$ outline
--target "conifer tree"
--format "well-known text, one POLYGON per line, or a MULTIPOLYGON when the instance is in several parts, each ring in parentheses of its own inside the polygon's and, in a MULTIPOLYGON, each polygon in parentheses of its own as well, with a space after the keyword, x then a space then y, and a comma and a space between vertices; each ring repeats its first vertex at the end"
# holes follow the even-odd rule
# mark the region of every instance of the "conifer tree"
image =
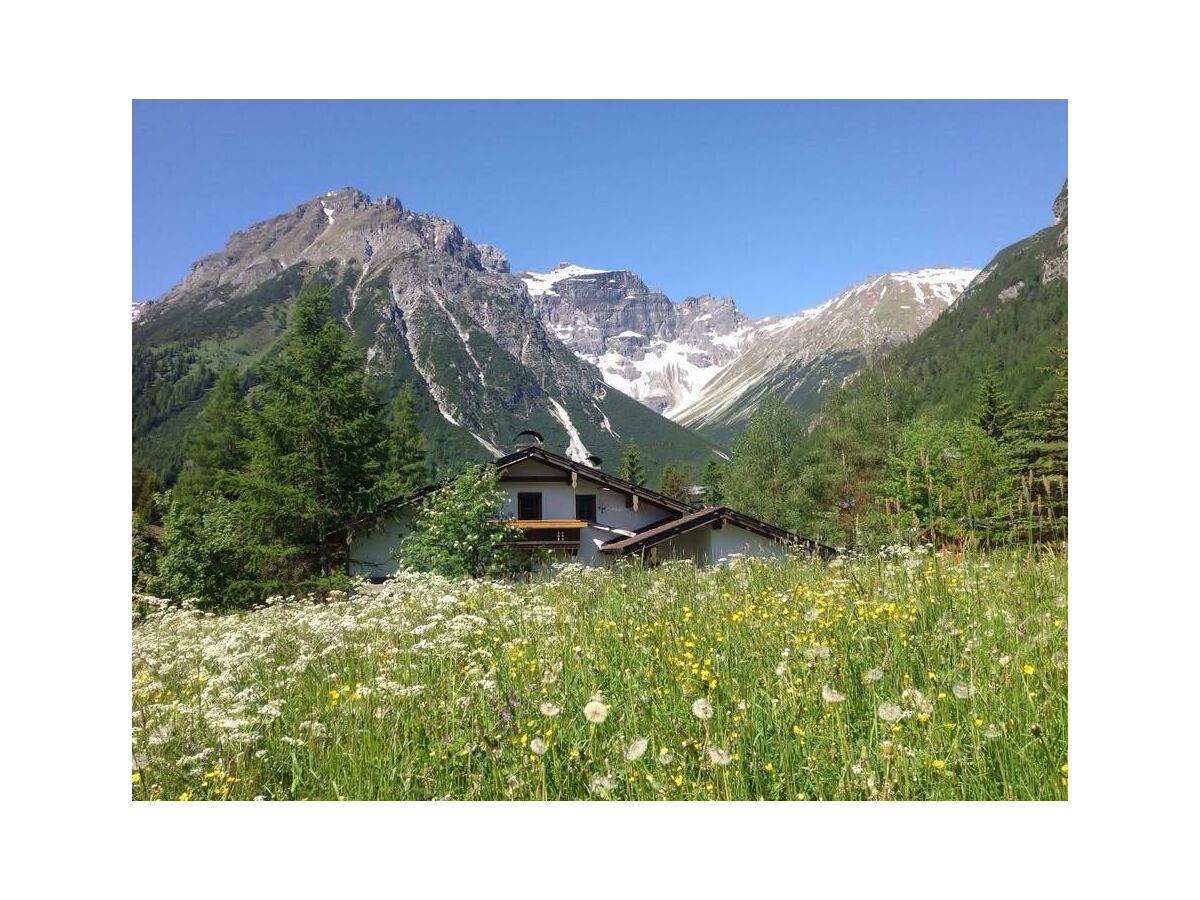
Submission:
POLYGON ((723 483, 724 477, 724 471, 721 465, 715 460, 709 460, 705 468, 702 478, 703 495, 705 504, 711 506, 718 506, 724 503, 723 483))
POLYGON ((396 394, 392 407, 389 440, 389 471, 395 482, 394 489, 397 494, 406 495, 429 482, 429 475, 425 442, 417 422, 415 407, 415 395, 411 386, 407 384, 396 394))
POLYGON ((625 444, 622 459, 618 473, 619 477, 636 485, 644 485, 646 480, 646 473, 640 459, 640 454, 635 442, 630 441, 625 444))
POLYGON ((173 492, 174 501, 187 503, 200 500, 206 494, 219 493, 228 497, 233 492, 233 479, 246 466, 248 431, 246 421, 246 408, 237 371, 227 367, 219 375, 215 385, 206 399, 189 442, 185 462, 173 492))
POLYGON ((325 575, 344 559, 352 527, 373 515, 388 493, 388 434, 380 403, 368 390, 364 360, 352 350, 345 330, 329 315, 330 299, 327 288, 309 286, 295 299, 288 333, 280 352, 263 366, 263 378, 250 418, 251 435, 248 468, 239 485, 257 523, 279 548, 290 548, 294 566, 325 575))
POLYGON ((1001 389, 994 369, 989 369, 981 377, 977 386, 975 422, 984 432, 996 441, 1004 441, 1009 438, 1013 420, 1012 406, 1001 389))
POLYGON ((668 463, 664 468, 659 491, 663 494, 685 503, 691 503, 691 471, 686 465, 677 467, 668 463))
POLYGON ((142 523, 147 524, 157 523, 159 519, 154 502, 154 495, 161 489, 153 473, 134 461, 132 468, 132 508, 142 523))

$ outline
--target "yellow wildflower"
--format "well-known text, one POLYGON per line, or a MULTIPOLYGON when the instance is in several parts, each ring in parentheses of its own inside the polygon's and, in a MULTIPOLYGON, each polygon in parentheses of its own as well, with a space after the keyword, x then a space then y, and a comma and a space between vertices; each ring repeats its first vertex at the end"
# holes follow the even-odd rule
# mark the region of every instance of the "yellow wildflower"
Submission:
POLYGON ((940 770, 944 768, 946 764, 944 760, 940 759, 935 759, 931 761, 931 766, 936 769, 940 770))

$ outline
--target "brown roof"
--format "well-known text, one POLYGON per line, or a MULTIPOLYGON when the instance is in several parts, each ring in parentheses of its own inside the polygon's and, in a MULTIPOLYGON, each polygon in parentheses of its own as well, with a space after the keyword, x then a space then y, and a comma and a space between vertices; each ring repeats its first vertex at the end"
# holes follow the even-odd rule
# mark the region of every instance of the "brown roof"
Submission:
MULTIPOLYGON (((609 474, 585 464, 570 459, 538 446, 529 446, 497 459, 493 464, 499 471, 526 460, 535 459, 567 472, 575 472, 578 476, 625 493, 637 495, 676 514, 693 512, 695 507, 653 490, 609 474)), ((455 480, 451 477, 434 484, 425 486, 408 495, 389 502, 388 506, 403 507, 425 497, 455 480)))
POLYGON ((724 506, 717 506, 702 509, 672 520, 655 524, 629 537, 619 537, 600 545, 601 552, 626 553, 652 546, 677 535, 711 523, 728 522, 752 532, 784 543, 796 545, 827 558, 836 554, 834 548, 823 545, 724 506))

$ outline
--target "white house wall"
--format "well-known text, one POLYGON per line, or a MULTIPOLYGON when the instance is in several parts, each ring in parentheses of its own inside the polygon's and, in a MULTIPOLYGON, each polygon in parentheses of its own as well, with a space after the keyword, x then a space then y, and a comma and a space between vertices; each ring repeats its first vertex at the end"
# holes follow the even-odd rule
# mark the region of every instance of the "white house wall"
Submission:
MULTIPOLYGON (((665 518, 671 513, 667 509, 640 498, 638 511, 626 506, 626 494, 578 477, 576 489, 570 486, 567 472, 527 459, 503 470, 502 476, 507 479, 523 475, 538 477, 550 476, 561 477, 562 481, 505 481, 500 484, 507 495, 500 515, 510 518, 517 518, 517 493, 522 492, 540 492, 542 496, 542 516, 546 519, 575 519, 575 494, 595 494, 597 499, 597 525, 581 529, 578 561, 590 565, 603 565, 613 557, 599 552, 600 545, 621 535, 619 531, 632 532, 665 518)), ((349 575, 380 578, 394 574, 399 567, 392 555, 398 548, 401 537, 411 526, 411 516, 407 514, 389 521, 382 529, 355 537, 350 547, 349 575)))
POLYGON ((787 552, 786 547, 777 541, 749 531, 728 521, 722 529, 714 530, 710 527, 711 553, 711 562, 721 562, 734 553, 749 556, 784 556, 787 552))
POLYGON ((660 561, 675 559, 690 559, 698 565, 709 565, 727 560, 733 553, 748 556, 784 556, 787 551, 783 544, 727 522, 721 529, 714 529, 711 524, 706 524, 655 545, 654 558, 660 561))
POLYGON ((398 561, 391 556, 398 548, 401 539, 411 526, 411 516, 406 514, 389 520, 381 527, 371 532, 356 536, 352 539, 349 555, 349 574, 353 577, 383 578, 394 574, 398 569, 398 561))
MULTIPOLYGON (((517 493, 522 492, 540 492, 542 496, 542 516, 546 519, 572 519, 576 517, 575 500, 576 494, 594 494, 597 499, 596 525, 581 529, 577 561, 590 565, 605 564, 611 557, 599 552, 600 545, 622 535, 613 529, 631 532, 667 517, 671 511, 640 498, 638 511, 626 506, 627 495, 579 477, 576 488, 572 488, 564 475, 564 482, 530 482, 506 481, 501 484, 507 495, 502 515, 512 518, 517 518, 517 493)), ((564 474, 559 470, 540 472, 525 470, 522 462, 522 471, 516 473, 517 465, 505 470, 504 476, 509 479, 519 474, 564 474)))

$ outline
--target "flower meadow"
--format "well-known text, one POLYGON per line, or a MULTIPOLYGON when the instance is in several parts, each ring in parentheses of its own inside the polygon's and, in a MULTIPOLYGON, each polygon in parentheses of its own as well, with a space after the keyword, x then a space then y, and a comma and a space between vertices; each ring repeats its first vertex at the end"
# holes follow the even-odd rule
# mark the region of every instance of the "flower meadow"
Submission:
POLYGON ((777 560, 743 559, 705 570, 686 563, 592 569, 570 564, 529 583, 449 579, 413 572, 321 601, 283 597, 244 612, 214 613, 194 604, 135 596, 132 649, 132 798, 142 800, 578 799, 1065 799, 1067 795, 1067 569, 1065 553, 941 555, 926 549, 888 548, 878 555, 825 562, 800 556, 777 560))

